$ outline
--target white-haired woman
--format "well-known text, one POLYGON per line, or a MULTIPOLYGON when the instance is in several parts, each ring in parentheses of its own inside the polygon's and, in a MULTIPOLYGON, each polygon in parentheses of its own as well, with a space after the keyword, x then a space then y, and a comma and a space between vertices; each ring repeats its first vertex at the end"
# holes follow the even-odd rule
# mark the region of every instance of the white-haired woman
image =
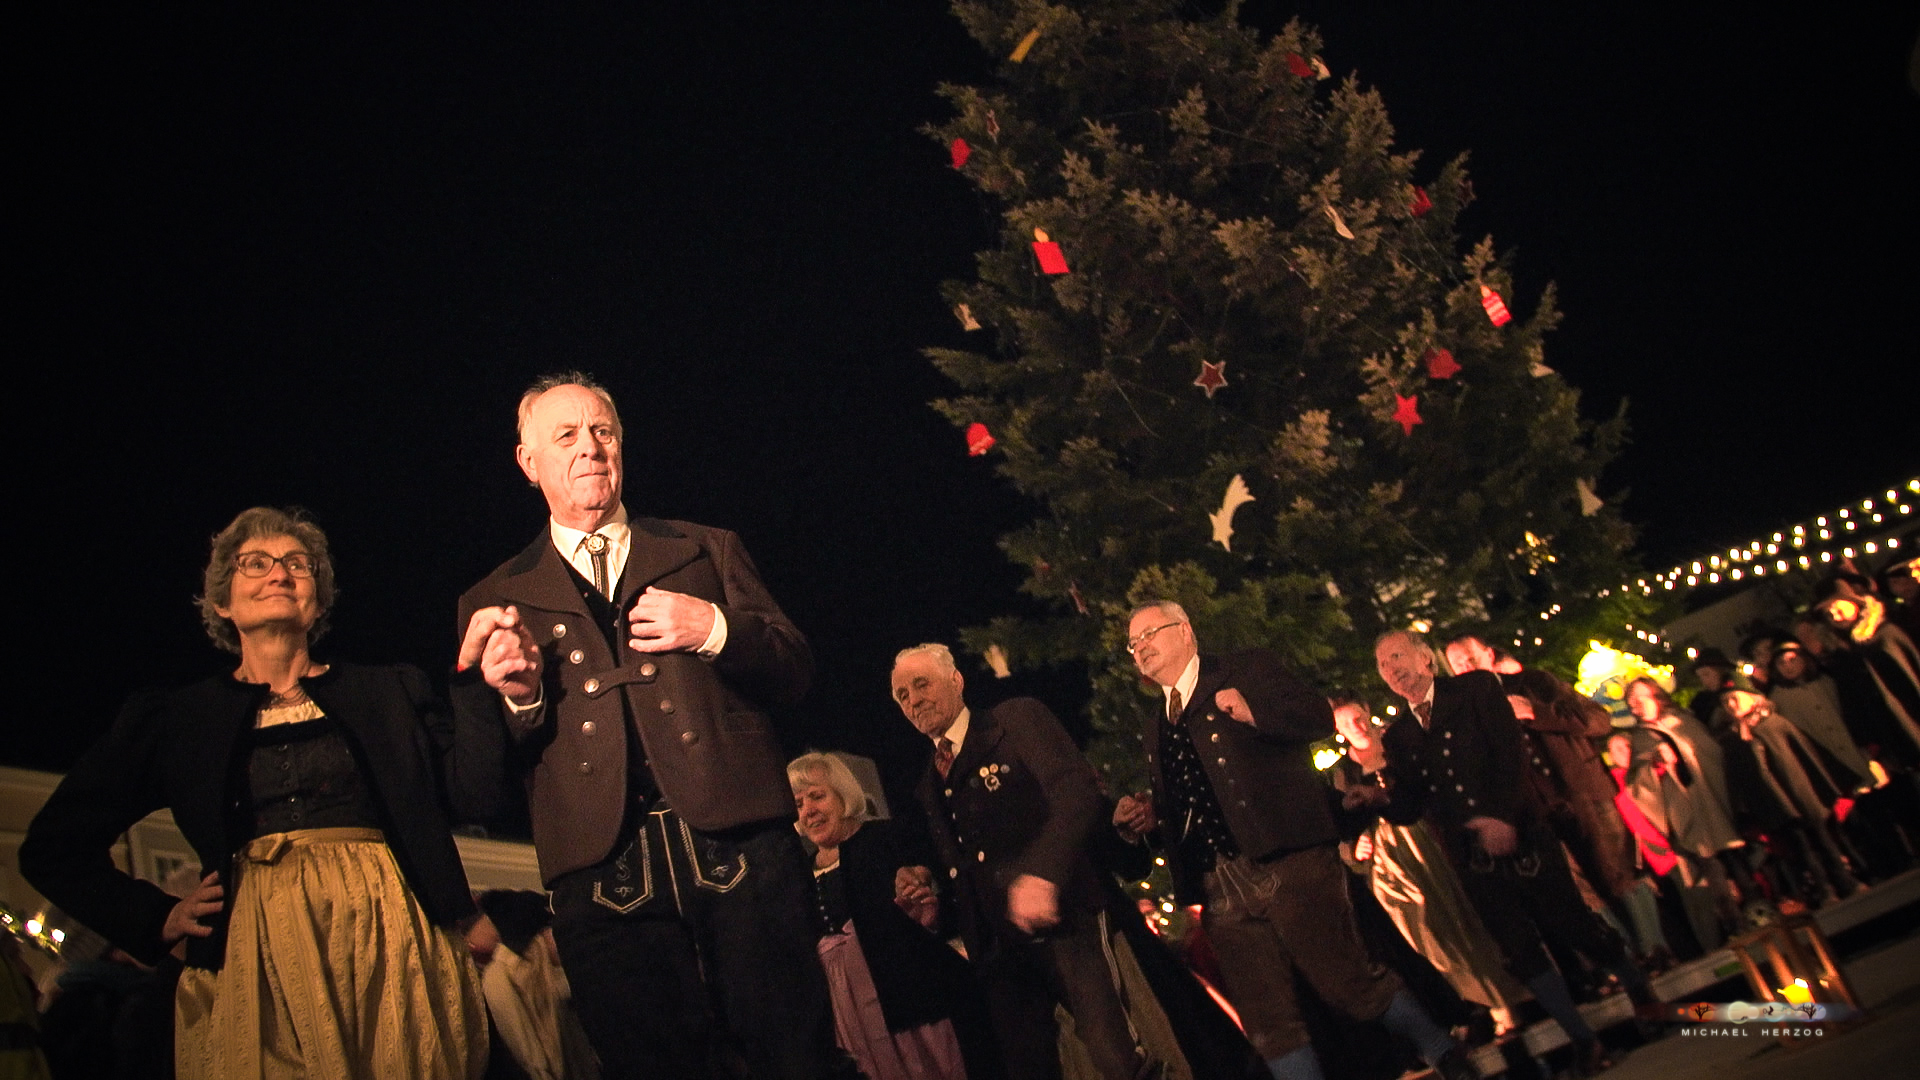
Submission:
POLYGON ((240 658, 234 671, 177 690, 134 695, 103 739, 70 772, 34 821, 20 850, 21 872, 50 900, 139 960, 158 965, 185 944, 175 1012, 177 1073, 186 1078, 377 1076, 384 1080, 477 1077, 485 1066, 487 1031, 475 973, 455 927, 475 911, 441 798, 441 760, 450 741, 451 722, 417 668, 318 663, 310 654, 334 598, 333 575, 325 534, 302 514, 263 507, 244 511, 214 539, 201 608, 210 637, 240 658), (160 808, 169 808, 206 875, 193 895, 179 900, 115 867, 109 851, 129 826, 160 808))
POLYGON ((798 815, 797 827, 816 850, 814 868, 820 955, 831 993, 838 1041, 872 1080, 988 1080, 1002 1071, 967 963, 931 931, 931 911, 896 900, 903 879, 923 883, 930 878, 923 859, 910 858, 892 822, 873 818, 869 796, 844 761, 835 754, 809 753, 787 765, 798 815))

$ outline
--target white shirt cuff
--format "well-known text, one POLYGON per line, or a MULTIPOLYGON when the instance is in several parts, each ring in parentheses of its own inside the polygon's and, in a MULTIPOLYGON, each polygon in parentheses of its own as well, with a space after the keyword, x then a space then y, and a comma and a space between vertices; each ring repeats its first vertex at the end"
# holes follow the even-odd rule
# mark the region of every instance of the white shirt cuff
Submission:
POLYGON ((704 659, 713 659, 724 649, 728 638, 728 625, 725 617, 718 605, 710 602, 714 617, 713 626, 707 638, 696 652, 704 659))

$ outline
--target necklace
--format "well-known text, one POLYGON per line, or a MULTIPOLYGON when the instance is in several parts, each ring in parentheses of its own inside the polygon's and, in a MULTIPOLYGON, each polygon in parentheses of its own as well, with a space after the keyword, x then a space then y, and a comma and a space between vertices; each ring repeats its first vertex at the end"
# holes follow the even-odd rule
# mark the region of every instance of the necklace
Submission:
POLYGON ((308 700, 308 696, 303 687, 297 682, 287 690, 278 692, 270 691, 268 699, 262 708, 266 709, 283 708, 300 704, 308 700))

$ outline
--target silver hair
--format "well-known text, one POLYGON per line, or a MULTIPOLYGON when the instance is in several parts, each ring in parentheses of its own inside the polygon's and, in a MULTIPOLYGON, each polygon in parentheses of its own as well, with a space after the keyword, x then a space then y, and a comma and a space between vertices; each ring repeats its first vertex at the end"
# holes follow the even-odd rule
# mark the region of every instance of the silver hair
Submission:
POLYGON ((1374 646, 1376 654, 1381 644, 1396 638, 1407 640, 1418 650, 1424 653, 1429 663, 1430 670, 1437 674, 1443 671, 1441 658, 1427 638, 1421 633, 1408 629, 1386 631, 1375 639, 1374 646))
POLYGON ((957 674, 957 668, 952 654, 948 647, 939 643, 923 643, 902 650, 896 654, 894 662, 895 667, 911 657, 922 656, 931 658, 942 674, 957 674))
POLYGON ((1130 612, 1128 618, 1129 622, 1140 614, 1149 611, 1158 611, 1171 616, 1181 622, 1191 624, 1191 620, 1181 605, 1171 600, 1162 599, 1139 605, 1130 612))
POLYGON ((846 806, 848 820, 863 822, 874 819, 871 800, 864 788, 841 757, 833 753, 809 752, 788 763, 786 770, 791 786, 797 790, 805 785, 822 784, 835 792, 846 806))
POLYGON ((624 436, 617 408, 609 391, 592 376, 576 369, 544 375, 538 378, 521 394, 517 408, 516 433, 523 445, 526 441, 525 428, 537 399, 553 389, 570 385, 578 386, 594 394, 602 401, 613 416, 615 436, 624 436))

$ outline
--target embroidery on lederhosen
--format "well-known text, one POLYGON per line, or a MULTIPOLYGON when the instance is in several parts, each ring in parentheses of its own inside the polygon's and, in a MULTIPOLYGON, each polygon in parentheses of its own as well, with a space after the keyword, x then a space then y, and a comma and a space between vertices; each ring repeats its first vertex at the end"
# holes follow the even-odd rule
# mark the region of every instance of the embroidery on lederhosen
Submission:
POLYGON ((681 836, 693 871, 697 887, 720 893, 729 892, 747 877, 748 865, 745 856, 733 849, 731 845, 704 836, 696 838, 684 819, 677 819, 681 836))
POLYGON ((653 895, 653 877, 647 831, 644 825, 636 831, 635 840, 627 850, 615 859, 609 872, 594 883, 592 894, 593 901, 623 914, 628 913, 647 902, 653 895), (638 862, 637 881, 634 866, 638 862))

